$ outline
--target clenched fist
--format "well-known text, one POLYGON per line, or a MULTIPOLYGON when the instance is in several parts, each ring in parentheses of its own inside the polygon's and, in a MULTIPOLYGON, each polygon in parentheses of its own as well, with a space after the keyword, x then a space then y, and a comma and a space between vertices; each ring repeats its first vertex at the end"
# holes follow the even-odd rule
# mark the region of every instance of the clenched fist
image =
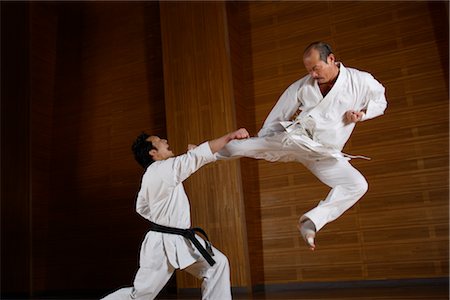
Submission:
POLYGON ((244 139, 249 137, 249 135, 248 131, 244 128, 241 128, 235 131, 230 133, 230 140, 237 139, 244 139))
POLYGON ((344 120, 347 124, 359 122, 364 117, 365 113, 361 111, 357 112, 352 110, 346 112, 344 120))

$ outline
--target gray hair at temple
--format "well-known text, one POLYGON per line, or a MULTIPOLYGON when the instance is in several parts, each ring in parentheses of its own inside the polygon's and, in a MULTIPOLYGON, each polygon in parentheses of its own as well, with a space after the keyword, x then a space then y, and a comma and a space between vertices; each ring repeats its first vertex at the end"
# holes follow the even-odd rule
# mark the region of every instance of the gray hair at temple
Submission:
POLYGON ((334 54, 333 53, 331 46, 324 42, 319 41, 311 43, 309 46, 306 47, 306 48, 303 55, 304 57, 306 56, 314 49, 318 51, 320 56, 320 59, 326 63, 327 63, 327 58, 330 54, 334 54))

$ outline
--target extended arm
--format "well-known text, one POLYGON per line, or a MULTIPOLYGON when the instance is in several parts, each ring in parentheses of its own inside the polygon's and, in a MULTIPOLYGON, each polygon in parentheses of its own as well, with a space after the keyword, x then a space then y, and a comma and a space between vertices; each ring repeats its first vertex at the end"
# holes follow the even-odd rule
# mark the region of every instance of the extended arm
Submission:
POLYGON ((219 138, 209 141, 209 145, 212 153, 215 153, 219 151, 230 141, 236 139, 244 139, 249 137, 249 134, 245 128, 241 128, 241 129, 235 131, 227 134, 219 138))
POLYGON ((174 177, 173 177, 175 185, 183 181, 204 165, 216 160, 214 154, 220 150, 230 141, 236 139, 244 139, 249 137, 247 130, 243 128, 232 132, 231 132, 221 137, 201 144, 197 147, 193 147, 196 145, 190 145, 190 150, 185 154, 176 157, 173 161, 173 166, 172 166, 174 177))

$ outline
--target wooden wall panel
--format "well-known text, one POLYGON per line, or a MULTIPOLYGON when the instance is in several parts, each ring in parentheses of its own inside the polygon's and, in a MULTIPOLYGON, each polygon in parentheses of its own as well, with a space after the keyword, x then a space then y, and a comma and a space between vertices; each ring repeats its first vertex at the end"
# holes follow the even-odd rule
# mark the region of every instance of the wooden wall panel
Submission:
MULTIPOLYGON (((177 154, 185 151, 188 143, 199 143, 222 135, 236 128, 232 80, 229 51, 225 4, 221 2, 160 2, 163 53, 167 127, 169 142, 177 154)), ((213 244, 227 256, 230 262, 232 286, 249 286, 249 272, 247 252, 246 230, 239 161, 217 162, 203 168, 184 183, 191 202, 192 225, 203 227, 208 232, 213 244)), ((177 279, 179 288, 199 286, 191 277, 181 273, 177 279)))
POLYGON ((259 128, 279 96, 288 85, 306 73, 301 60, 303 49, 312 41, 325 40, 334 46, 336 56, 346 65, 369 71, 386 86, 389 105, 385 116, 359 124, 344 151, 371 156, 373 161, 355 160, 351 161, 368 179, 369 191, 360 202, 339 219, 327 226, 317 236, 317 251, 311 252, 307 250, 296 229, 296 223, 300 215, 315 206, 327 194, 328 189, 299 164, 259 162, 255 181, 259 181, 265 284, 271 283, 437 277, 448 276, 448 202, 448 7, 442 2, 303 2, 253 2, 238 4, 242 22, 241 39, 250 41, 249 45, 242 43, 241 58, 245 80, 242 105, 253 111, 253 127, 259 128))
POLYGON ((33 294, 39 293, 45 290, 47 286, 47 281, 46 277, 47 265, 46 257, 48 249, 49 207, 52 186, 50 175, 51 166, 53 109, 55 87, 56 53, 58 20, 57 5, 32 2, 30 6, 30 89, 30 100, 31 104, 30 111, 30 143, 31 185, 32 221, 31 256, 32 266, 30 274, 31 278, 31 288, 33 294))
MULTIPOLYGON (((337 57, 347 65, 369 71, 386 86, 389 106, 385 116, 358 125, 344 151, 371 156, 373 161, 353 160, 354 165, 368 178, 370 191, 358 204, 319 233, 317 252, 308 252, 296 229, 297 218, 323 198, 329 190, 303 167, 293 163, 272 163, 247 159, 231 162, 221 162, 205 167, 185 183, 192 203, 193 224, 204 227, 210 234, 213 243, 230 258, 233 287, 244 287, 275 283, 439 277, 448 277, 448 3, 434 2, 301 1, 295 2, 169 2, 139 2, 2 3, 2 275, 2 295, 66 295, 90 291, 96 297, 122 285, 130 285, 137 267, 139 246, 148 225, 133 210, 142 170, 133 160, 130 150, 131 141, 143 130, 168 138, 177 153, 183 152, 187 143, 199 143, 244 125, 254 135, 282 92, 291 82, 306 74, 300 58, 304 47, 314 40, 326 40, 334 46, 337 57), (161 37, 164 45, 164 84, 163 75, 161 37)), ((198 282, 185 275, 178 278, 179 288, 198 286, 198 282)))
MULTIPOLYGON (((243 127, 247 129, 252 136, 257 132, 253 121, 255 117, 253 97, 246 94, 250 91, 245 88, 245 79, 243 63, 249 64, 249 53, 241 49, 248 49, 250 44, 250 40, 243 37, 243 32, 248 31, 246 27, 248 17, 242 13, 241 6, 246 4, 234 2, 227 2, 227 16, 232 74, 233 89, 236 111, 236 120, 238 127, 243 127)), ((248 253, 250 265, 251 285, 255 286, 263 284, 264 280, 264 261, 262 255, 263 246, 262 241, 261 210, 259 191, 258 161, 251 159, 245 158, 240 160, 241 166, 241 175, 245 210, 245 214, 247 233, 248 253)))
POLYGON ((1 298, 27 298, 31 293, 31 280, 30 271, 32 264, 30 256, 31 238, 31 209, 30 196, 31 192, 29 163, 30 159, 30 126, 30 87, 29 83, 30 63, 29 38, 30 36, 29 3, 23 2, 1 2, 1 9, 1 109, 1 275, 1 298))
POLYGON ((147 223, 135 211, 135 197, 139 187, 143 169, 134 161, 130 146, 137 135, 145 130, 151 134, 165 136, 165 118, 159 21, 159 8, 157 2, 139 3, 93 3, 65 3, 60 5, 60 19, 57 42, 56 89, 53 107, 53 130, 51 164, 51 200, 49 205, 48 238, 46 262, 46 292, 68 291, 72 293, 94 291, 98 296, 124 285, 131 285, 137 268, 140 244, 147 230, 147 223))

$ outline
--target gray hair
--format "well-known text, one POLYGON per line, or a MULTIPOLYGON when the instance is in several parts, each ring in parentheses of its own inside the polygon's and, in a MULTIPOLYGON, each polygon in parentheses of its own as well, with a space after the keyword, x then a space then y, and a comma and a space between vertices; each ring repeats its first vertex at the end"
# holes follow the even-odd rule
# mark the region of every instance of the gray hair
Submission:
POLYGON ((318 41, 312 43, 308 46, 306 48, 303 55, 305 56, 307 55, 314 49, 318 51, 320 56, 320 59, 326 63, 327 63, 327 59, 330 54, 334 54, 330 45, 324 42, 318 41))

